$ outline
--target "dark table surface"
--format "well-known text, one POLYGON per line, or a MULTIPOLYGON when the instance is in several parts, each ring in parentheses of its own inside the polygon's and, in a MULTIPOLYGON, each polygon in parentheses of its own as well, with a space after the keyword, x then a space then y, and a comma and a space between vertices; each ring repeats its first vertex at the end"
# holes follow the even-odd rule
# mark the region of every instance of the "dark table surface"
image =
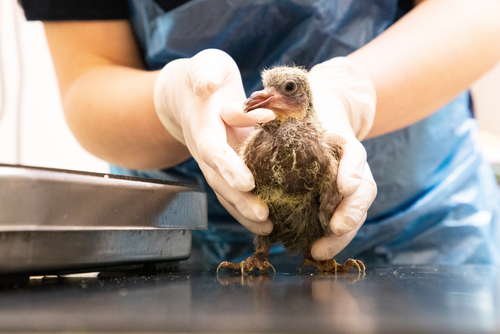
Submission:
POLYGON ((30 280, 29 285, 4 287, 0 291, 0 332, 36 331, 57 332, 271 332, 409 333, 439 332, 466 333, 500 333, 500 267, 487 266, 368 266, 365 276, 355 273, 331 275, 315 274, 311 271, 299 271, 294 267, 278 267, 277 275, 262 276, 252 275, 242 277, 227 270, 216 275, 215 268, 202 269, 181 263, 180 268, 152 274, 126 273, 112 273, 94 277, 73 277, 30 280))

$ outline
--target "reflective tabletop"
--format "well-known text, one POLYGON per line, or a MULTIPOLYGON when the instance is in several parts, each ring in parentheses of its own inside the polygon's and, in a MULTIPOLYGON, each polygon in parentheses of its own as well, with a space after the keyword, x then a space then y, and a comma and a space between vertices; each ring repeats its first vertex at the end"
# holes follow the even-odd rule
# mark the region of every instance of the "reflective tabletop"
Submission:
POLYGON ((0 290, 0 332, 38 331, 57 332, 277 332, 403 333, 500 333, 500 268, 490 266, 367 266, 366 274, 351 273, 334 275, 316 274, 312 271, 300 271, 295 267, 277 267, 277 274, 240 276, 227 269, 217 275, 215 267, 204 268, 195 267, 181 263, 179 268, 148 274, 125 272, 109 273, 91 277, 76 277, 31 279, 27 285, 4 287, 0 290))

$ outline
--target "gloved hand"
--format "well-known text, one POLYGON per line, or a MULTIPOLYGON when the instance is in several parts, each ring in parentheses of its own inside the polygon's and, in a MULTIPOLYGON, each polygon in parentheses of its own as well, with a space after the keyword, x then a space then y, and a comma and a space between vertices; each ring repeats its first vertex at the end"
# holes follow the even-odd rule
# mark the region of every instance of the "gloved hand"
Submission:
POLYGON ((373 123, 376 105, 376 93, 370 78, 362 69, 347 58, 338 57, 314 66, 308 74, 313 93, 315 107, 318 117, 327 131, 344 137, 346 142, 343 146, 344 152, 340 162, 337 181, 339 191, 344 197, 330 221, 330 225, 333 235, 321 238, 314 243, 311 251, 314 258, 318 260, 329 260, 342 250, 354 237, 366 218, 368 209, 376 197, 377 188, 369 167, 366 161, 366 151, 360 142, 368 133, 373 123))
MULTIPOLYGON (((252 174, 228 143, 238 145, 254 128, 230 128, 225 125, 220 116, 222 106, 229 104, 233 101, 244 101, 246 98, 239 70, 233 59, 221 50, 209 49, 201 52, 189 59, 181 59, 170 62, 160 72, 156 80, 154 91, 154 103, 159 119, 172 136, 185 145, 199 165, 208 183, 216 193, 221 204, 243 225, 254 233, 265 235, 272 231, 272 224, 268 218, 268 207, 249 192, 255 186, 252 174)), ((260 122, 270 115, 260 110, 246 116, 260 122)))

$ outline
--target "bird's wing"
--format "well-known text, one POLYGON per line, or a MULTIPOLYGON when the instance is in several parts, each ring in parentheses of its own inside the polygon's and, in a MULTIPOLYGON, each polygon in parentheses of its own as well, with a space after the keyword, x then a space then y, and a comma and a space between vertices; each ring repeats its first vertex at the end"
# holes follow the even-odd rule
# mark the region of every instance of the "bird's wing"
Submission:
POLYGON ((325 134, 325 141, 329 148, 331 149, 332 153, 338 162, 339 162, 342 157, 343 151, 343 146, 346 142, 346 140, 342 137, 338 135, 334 134, 325 134))
POLYGON ((273 137, 269 134, 262 130, 262 128, 256 128, 238 149, 238 154, 252 173, 255 179, 256 183, 264 183, 268 182, 269 173, 264 173, 268 168, 266 161, 268 164, 273 137))
POLYGON ((327 233, 324 234, 330 234, 329 224, 334 212, 340 203, 343 197, 338 191, 336 181, 325 185, 324 190, 320 197, 320 202, 319 217, 321 224, 327 233))
POLYGON ((237 152, 240 158, 246 163, 245 159, 246 160, 249 154, 252 150, 257 136, 263 131, 259 128, 257 128, 246 138, 238 149, 237 152))
POLYGON ((344 197, 339 193, 337 185, 337 178, 338 168, 343 152, 342 146, 345 142, 345 139, 337 135, 331 134, 325 135, 325 141, 331 153, 329 176, 327 179, 331 180, 324 185, 322 193, 320 197, 319 219, 325 231, 325 234, 330 234, 329 224, 334 212, 344 197))

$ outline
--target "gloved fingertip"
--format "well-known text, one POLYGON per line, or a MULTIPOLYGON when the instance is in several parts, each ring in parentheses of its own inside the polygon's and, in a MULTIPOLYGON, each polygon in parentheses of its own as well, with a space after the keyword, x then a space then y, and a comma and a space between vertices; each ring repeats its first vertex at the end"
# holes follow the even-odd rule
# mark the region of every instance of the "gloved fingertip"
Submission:
POLYGON ((337 183, 338 189, 341 194, 346 197, 350 197, 354 194, 361 184, 362 180, 361 175, 354 174, 348 177, 338 177, 337 183))
POLYGON ((266 222, 262 222, 258 223, 258 234, 261 235, 268 235, 272 232, 273 228, 273 225, 271 221, 269 220, 264 221, 266 222))
POLYGON ((350 232, 356 228, 357 224, 357 222, 352 218, 347 216, 347 217, 332 219, 330 226, 332 233, 338 237, 342 236, 345 234, 350 232))
POLYGON ((220 87, 220 82, 214 78, 206 78, 202 76, 202 77, 198 78, 194 86, 194 91, 196 95, 205 98, 210 96, 216 92, 220 87))
POLYGON ((338 227, 334 229, 332 229, 332 232, 335 236, 340 237, 347 233, 351 231, 351 229, 346 228, 348 227, 342 226, 344 227, 338 227))
POLYGON ((212 161, 215 165, 218 172, 226 181, 231 187, 239 191, 246 192, 251 191, 255 186, 255 181, 253 175, 240 158, 229 147, 224 149, 222 154, 218 155, 214 155, 211 157, 212 161))
POLYGON ((210 95, 214 93, 219 89, 220 85, 217 83, 212 81, 208 81, 206 84, 206 89, 207 91, 210 95))
POLYGON ((252 175, 251 175, 247 177, 243 176, 235 177, 230 177, 229 179, 225 177, 226 181, 230 184, 231 187, 237 190, 244 192, 248 192, 255 188, 255 183, 254 179, 252 175))
POLYGON ((266 123, 276 118, 275 113, 268 109, 259 109, 254 112, 256 113, 255 117, 258 123, 266 123))
POLYGON ((321 245, 314 245, 311 250, 311 254, 313 258, 319 261, 322 261, 331 259, 334 256, 331 256, 327 248, 321 245))
POLYGON ((269 210, 266 204, 261 203, 255 206, 254 205, 253 211, 257 219, 261 222, 263 222, 267 220, 269 215, 269 210))

